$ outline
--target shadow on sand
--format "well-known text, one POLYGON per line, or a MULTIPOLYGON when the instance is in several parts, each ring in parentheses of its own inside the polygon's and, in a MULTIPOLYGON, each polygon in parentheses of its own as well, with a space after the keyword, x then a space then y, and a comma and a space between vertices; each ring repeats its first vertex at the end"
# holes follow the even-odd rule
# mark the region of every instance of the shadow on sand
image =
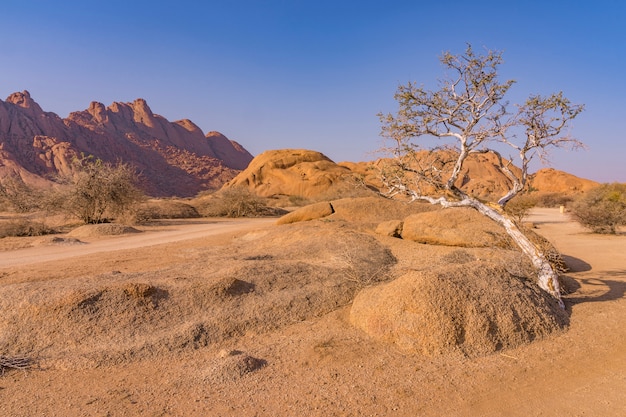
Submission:
POLYGON ((575 304, 590 302, 602 302, 616 300, 623 298, 626 293, 626 270, 615 270, 602 273, 602 278, 582 278, 574 279, 567 276, 562 276, 565 280, 568 289, 570 289, 569 285, 571 281, 575 281, 579 288, 572 292, 570 296, 565 297, 568 303, 575 304), (577 291, 581 288, 584 288, 584 292, 589 295, 582 294, 577 291), (614 277, 619 279, 609 279, 614 277))
MULTIPOLYGON (((579 278, 566 275, 561 275, 560 280, 565 290, 566 296, 564 297, 570 305, 588 302, 600 302, 616 300, 623 298, 626 293, 626 269, 624 270, 615 270, 599 272, 596 277, 579 278)), ((561 255, 571 273, 587 272, 593 269, 591 265, 583 260, 569 255, 561 255)))
POLYGON ((585 261, 575 257, 567 255, 561 255, 564 261, 571 272, 584 272, 592 270, 592 266, 585 261))

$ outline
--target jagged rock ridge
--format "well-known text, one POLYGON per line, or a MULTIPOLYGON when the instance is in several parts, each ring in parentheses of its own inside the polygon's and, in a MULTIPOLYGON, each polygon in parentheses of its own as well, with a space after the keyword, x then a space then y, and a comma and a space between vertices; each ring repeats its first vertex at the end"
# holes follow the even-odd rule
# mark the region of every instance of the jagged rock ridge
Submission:
POLYGON ((103 160, 112 162, 123 161, 135 165, 141 174, 142 188, 151 196, 192 196, 203 190, 219 188, 222 184, 231 179, 252 160, 252 155, 236 142, 230 140, 218 132, 209 132, 205 135, 199 127, 187 119, 172 122, 152 112, 145 100, 138 99, 131 103, 114 103, 107 107, 98 102, 92 102, 86 110, 74 112, 64 119, 53 113, 44 111, 31 97, 27 90, 11 94, 4 102, 0 99, 0 177, 17 174, 29 184, 43 183, 57 175, 71 172, 71 160, 79 154, 92 155, 103 160))

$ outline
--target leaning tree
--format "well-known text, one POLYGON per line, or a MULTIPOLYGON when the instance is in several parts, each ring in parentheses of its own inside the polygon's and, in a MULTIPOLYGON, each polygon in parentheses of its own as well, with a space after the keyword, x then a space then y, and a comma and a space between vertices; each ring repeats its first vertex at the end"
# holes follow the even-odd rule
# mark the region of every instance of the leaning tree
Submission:
POLYGON ((454 55, 448 52, 443 54, 440 59, 445 69, 446 77, 439 81, 439 89, 433 92, 411 82, 398 88, 395 98, 398 103, 397 114, 379 114, 382 124, 382 136, 388 140, 387 150, 391 155, 390 162, 381 172, 383 182, 387 188, 387 196, 406 194, 413 200, 423 200, 446 207, 471 207, 500 224, 530 259, 537 272, 539 286, 557 299, 562 308, 558 275, 542 252, 503 210, 508 201, 525 189, 529 174, 529 165, 534 158, 545 162, 550 150, 557 148, 578 148, 583 144, 566 133, 567 124, 583 110, 583 105, 572 104, 561 92, 547 96, 532 95, 522 104, 510 111, 505 96, 515 81, 509 80, 502 82, 498 79, 498 68, 502 61, 502 52, 488 50, 484 55, 478 54, 468 45, 464 54, 454 55), (495 162, 496 168, 509 179, 510 187, 495 204, 485 203, 471 193, 463 191, 464 168, 468 159, 472 154, 491 154, 490 163, 495 162), (517 155, 505 157, 505 149, 517 155))

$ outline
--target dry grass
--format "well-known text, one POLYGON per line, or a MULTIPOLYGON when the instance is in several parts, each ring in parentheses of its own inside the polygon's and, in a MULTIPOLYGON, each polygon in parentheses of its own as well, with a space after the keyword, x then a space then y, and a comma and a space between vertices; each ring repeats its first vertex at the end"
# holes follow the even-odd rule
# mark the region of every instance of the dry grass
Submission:
POLYGON ((139 205, 134 214, 135 220, 139 223, 156 219, 178 219, 197 218, 201 217, 196 208, 189 204, 182 201, 172 200, 150 200, 139 205))
POLYGON ((0 238, 11 237, 41 236, 48 234, 56 233, 56 231, 48 226, 44 223, 23 218, 24 219, 14 219, 0 223, 0 238))

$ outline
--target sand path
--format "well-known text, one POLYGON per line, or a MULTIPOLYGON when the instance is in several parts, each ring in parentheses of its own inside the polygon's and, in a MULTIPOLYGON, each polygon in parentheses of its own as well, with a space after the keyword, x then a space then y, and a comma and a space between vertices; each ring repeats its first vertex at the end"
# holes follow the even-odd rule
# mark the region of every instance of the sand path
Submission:
POLYGON ((198 222, 182 222, 173 226, 165 226, 156 228, 144 228, 145 232, 114 236, 80 239, 84 244, 38 246, 11 251, 0 252, 0 268, 22 266, 45 262, 54 261, 98 253, 129 250, 162 244, 171 243, 200 238, 225 233, 234 233, 274 223, 276 219, 260 218, 252 219, 232 219, 228 220, 220 219, 198 222))

